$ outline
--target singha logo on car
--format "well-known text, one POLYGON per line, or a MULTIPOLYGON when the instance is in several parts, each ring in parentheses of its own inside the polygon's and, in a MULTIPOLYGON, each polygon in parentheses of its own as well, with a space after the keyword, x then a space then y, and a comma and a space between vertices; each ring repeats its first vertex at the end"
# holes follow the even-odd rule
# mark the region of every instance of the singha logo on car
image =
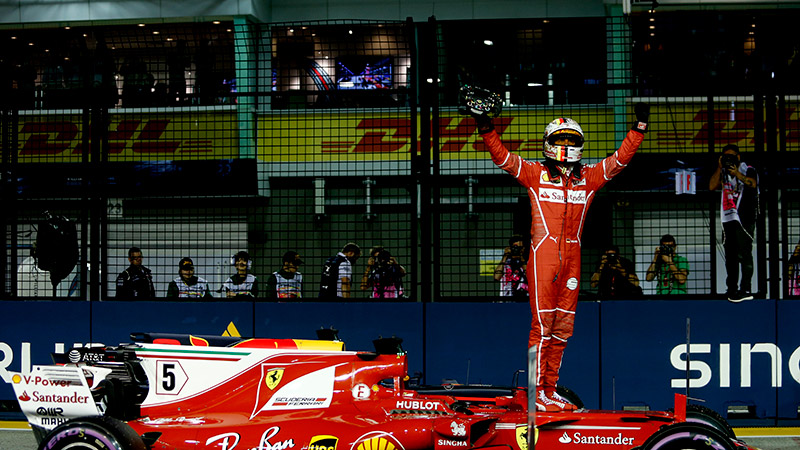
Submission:
POLYGON ((444 447, 467 447, 470 445, 465 441, 459 441, 447 439, 438 439, 437 444, 437 446, 444 447))
POLYGON ((451 431, 454 436, 466 436, 466 429, 464 424, 453 421, 452 423, 451 421, 451 431))

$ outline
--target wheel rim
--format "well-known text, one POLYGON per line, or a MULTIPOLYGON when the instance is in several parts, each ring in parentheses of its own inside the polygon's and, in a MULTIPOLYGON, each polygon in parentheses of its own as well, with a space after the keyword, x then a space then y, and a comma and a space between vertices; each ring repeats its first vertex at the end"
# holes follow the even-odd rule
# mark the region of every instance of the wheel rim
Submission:
POLYGON ((661 439, 652 446, 650 450, 702 449, 727 450, 727 447, 712 437, 705 434, 687 431, 670 434, 661 439))

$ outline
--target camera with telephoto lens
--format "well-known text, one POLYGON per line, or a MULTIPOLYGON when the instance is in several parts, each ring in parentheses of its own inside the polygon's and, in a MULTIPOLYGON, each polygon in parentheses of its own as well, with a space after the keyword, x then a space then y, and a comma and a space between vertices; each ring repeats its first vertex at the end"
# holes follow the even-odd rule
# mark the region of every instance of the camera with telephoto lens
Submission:
POLYGON ((661 244, 659 248, 659 254, 661 255, 672 256, 673 252, 673 248, 671 246, 667 245, 661 244))
POLYGON ((510 256, 515 257, 521 257, 523 253, 524 247, 519 245, 512 245, 510 249, 510 256))
POLYGON ((738 160, 736 156, 732 154, 723 154, 722 156, 721 163, 724 168, 729 170, 736 168, 738 164, 738 160))
POLYGON ((375 260, 375 264, 381 266, 387 266, 391 264, 391 257, 392 259, 390 252, 386 250, 382 250, 377 255, 375 260))
POLYGON ((606 256, 607 264, 612 265, 616 265, 619 261, 619 255, 616 253, 607 253, 606 256))

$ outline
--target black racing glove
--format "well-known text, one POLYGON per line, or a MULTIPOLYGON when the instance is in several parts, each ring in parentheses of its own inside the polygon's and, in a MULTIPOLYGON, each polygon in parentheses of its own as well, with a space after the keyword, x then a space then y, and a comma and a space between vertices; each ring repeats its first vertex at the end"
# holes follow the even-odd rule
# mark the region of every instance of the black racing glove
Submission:
POLYGON ((469 114, 474 118, 479 134, 484 134, 494 130, 494 128, 491 117, 485 113, 477 114, 473 113, 469 114))
POLYGON ((646 132, 648 124, 650 111, 650 107, 648 103, 639 102, 634 106, 634 110, 636 121, 633 126, 633 130, 643 133, 646 132))

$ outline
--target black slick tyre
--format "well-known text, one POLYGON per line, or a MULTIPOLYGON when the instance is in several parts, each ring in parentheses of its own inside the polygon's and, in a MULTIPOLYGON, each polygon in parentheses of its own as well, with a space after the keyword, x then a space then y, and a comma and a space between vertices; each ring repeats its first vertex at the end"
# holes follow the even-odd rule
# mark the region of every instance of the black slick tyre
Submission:
POLYGON ((640 449, 645 450, 708 450, 712 449, 721 450, 736 450, 737 447, 733 440, 715 428, 701 423, 680 422, 662 428, 647 439, 640 449))
POLYGON ((71 420, 60 425, 46 435, 39 445, 38 450, 147 450, 145 445, 141 438, 133 429, 123 422, 109 417, 87 417, 71 420))
POLYGON ((728 422, 716 411, 703 405, 693 404, 688 404, 686 413, 687 417, 687 422, 694 423, 703 423, 719 430, 729 437, 729 438, 736 439, 735 432, 728 422))

